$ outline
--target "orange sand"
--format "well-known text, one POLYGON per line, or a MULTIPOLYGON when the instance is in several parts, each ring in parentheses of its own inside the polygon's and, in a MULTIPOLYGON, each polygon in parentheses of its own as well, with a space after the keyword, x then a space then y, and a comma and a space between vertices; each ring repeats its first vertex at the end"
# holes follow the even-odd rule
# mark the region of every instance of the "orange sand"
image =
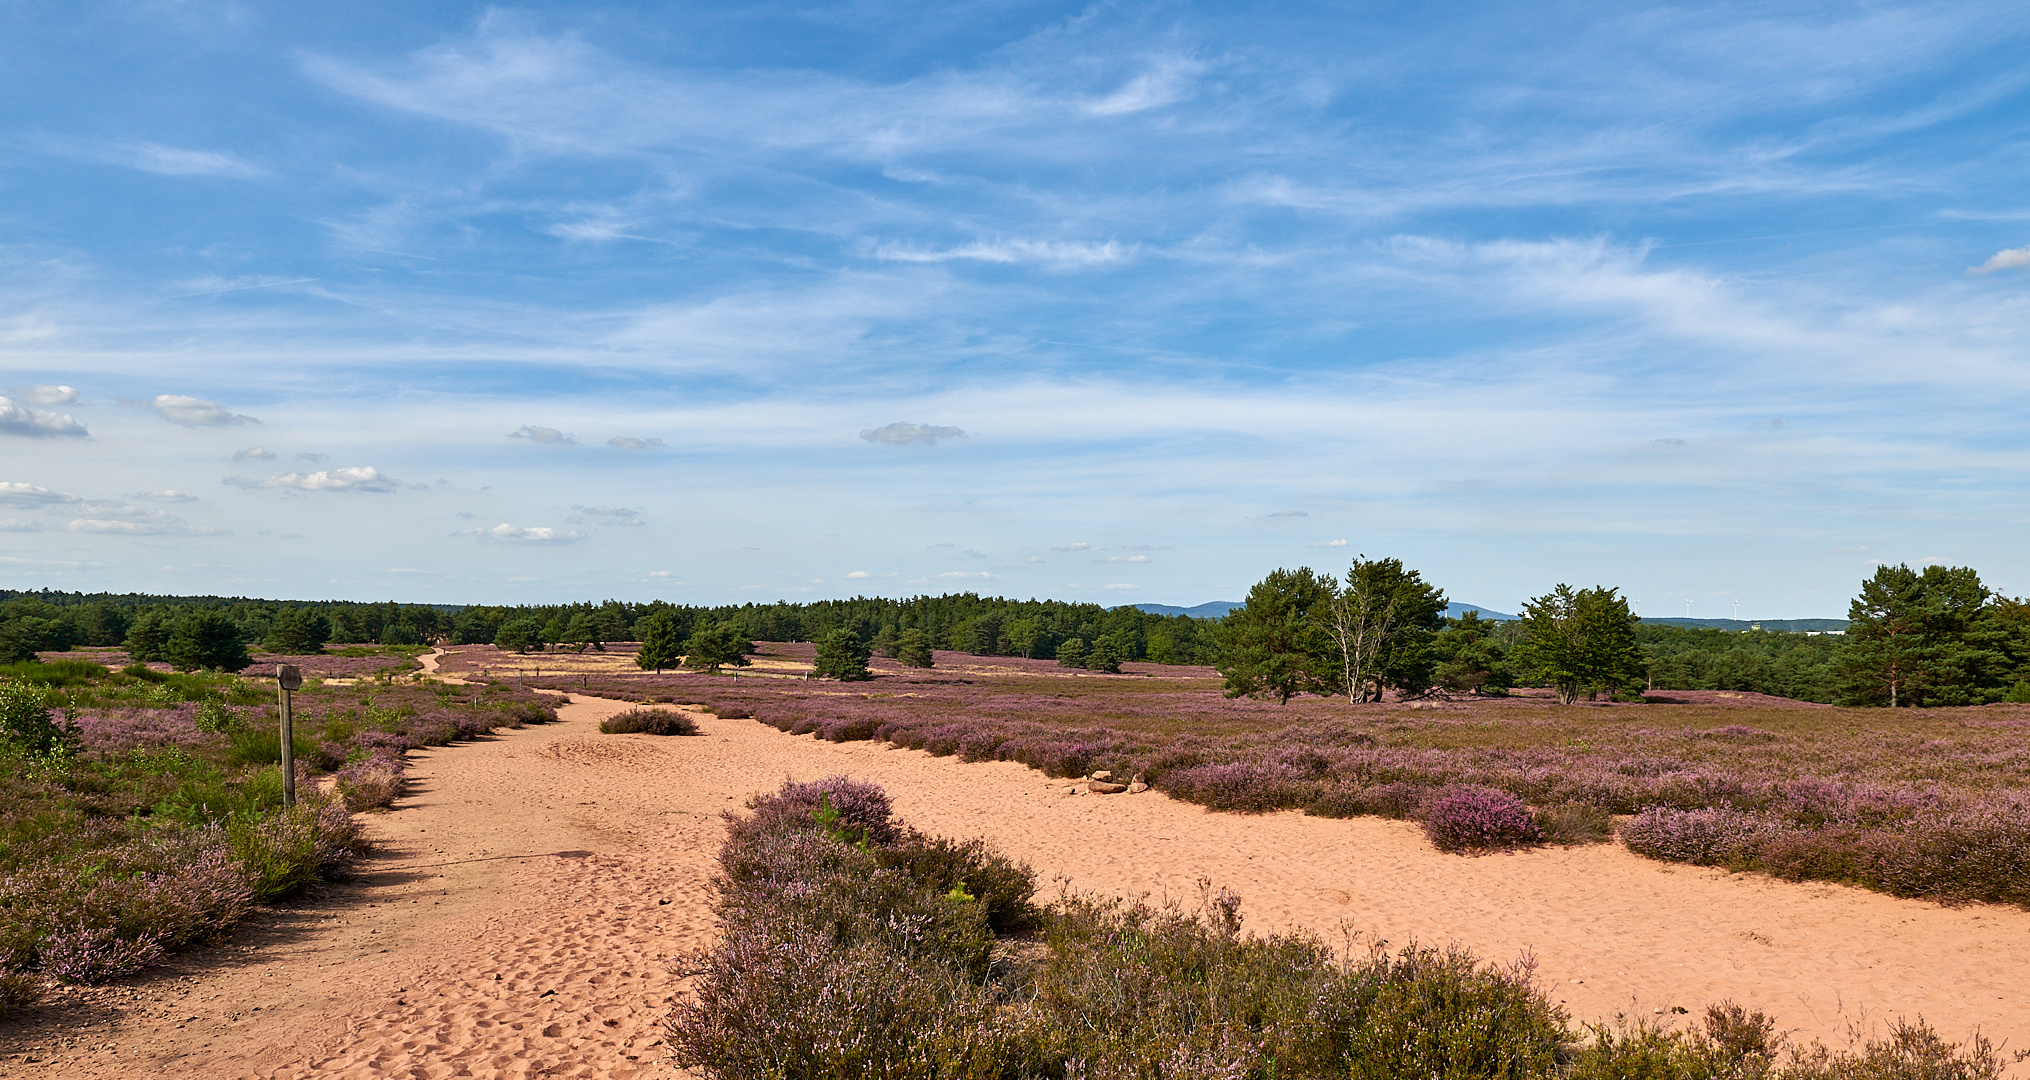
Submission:
POLYGON ((414 755, 412 793, 373 826, 383 848, 360 878, 315 901, 260 916, 227 947, 201 951, 129 986, 72 992, 23 1021, 0 1024, 0 1077, 208 1077, 669 1076, 656 1026, 680 986, 669 959, 711 939, 707 884, 721 832, 718 813, 783 782, 844 772, 886 785, 902 818, 930 832, 986 837, 1051 880, 1112 894, 1193 897, 1199 876, 1239 892, 1250 929, 1310 928, 1337 942, 1342 927, 1396 943, 1458 941, 1489 961, 1534 954, 1544 983, 1582 1021, 1731 999, 1768 1011, 1796 1035, 1843 1046, 1851 1029, 1878 1036, 1889 1019, 1921 1016, 1953 1040, 1977 1028, 2014 1048, 2030 1039, 2030 911, 1993 907, 1950 909, 1836 886, 1804 885, 1644 861, 1613 845, 1464 859, 1433 851, 1415 827, 1397 822, 1215 814, 1155 794, 1067 797, 1067 786, 1014 763, 969 764, 869 743, 833 744, 703 714, 701 737, 602 736, 595 724, 627 703, 585 698, 562 709, 564 722, 414 755))

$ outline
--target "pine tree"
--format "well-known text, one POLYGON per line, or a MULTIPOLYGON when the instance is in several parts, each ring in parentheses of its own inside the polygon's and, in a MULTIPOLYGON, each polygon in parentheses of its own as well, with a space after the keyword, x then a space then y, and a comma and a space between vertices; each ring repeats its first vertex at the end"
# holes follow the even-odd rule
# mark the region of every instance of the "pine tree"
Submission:
POLYGON ((642 670, 653 670, 659 674, 666 668, 676 664, 681 655, 675 626, 667 613, 659 612, 640 621, 637 625, 637 631, 641 636, 640 647, 636 656, 636 663, 642 670))
POLYGON ((755 646, 744 634, 739 627, 728 621, 704 626, 695 631, 685 643, 684 667, 713 672, 726 665, 741 667, 751 666, 746 654, 755 651, 755 646))
POLYGON ((862 681, 873 678, 867 664, 871 651, 852 630, 841 628, 827 632, 818 642, 813 676, 819 678, 833 678, 842 681, 862 681))
POLYGON ((1299 693, 1329 693, 1337 683, 1331 637, 1324 622, 1335 594, 1330 578, 1320 579, 1308 567, 1293 571, 1278 569, 1252 588, 1243 607, 1230 611, 1215 631, 1217 650, 1214 666, 1223 676, 1226 697, 1275 697, 1282 705, 1299 693))
POLYGON ((934 666, 934 657, 929 636, 922 629, 912 628, 901 632, 896 641, 895 658, 903 665, 921 668, 930 668, 934 666))
POLYGON ((163 648, 163 657, 179 670, 188 671, 202 669, 237 672, 251 664, 240 629, 224 611, 213 609, 189 610, 176 620, 163 648))

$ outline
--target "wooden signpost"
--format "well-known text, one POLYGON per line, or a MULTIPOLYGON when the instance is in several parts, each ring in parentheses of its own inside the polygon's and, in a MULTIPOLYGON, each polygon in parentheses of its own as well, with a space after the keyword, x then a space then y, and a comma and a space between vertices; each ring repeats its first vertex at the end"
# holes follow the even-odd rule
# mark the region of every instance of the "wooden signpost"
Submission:
POLYGON ((284 664, 277 667, 277 677, 280 690, 280 745, 285 807, 296 806, 295 768, 293 746, 292 692, 302 687, 303 681, 299 668, 284 664))

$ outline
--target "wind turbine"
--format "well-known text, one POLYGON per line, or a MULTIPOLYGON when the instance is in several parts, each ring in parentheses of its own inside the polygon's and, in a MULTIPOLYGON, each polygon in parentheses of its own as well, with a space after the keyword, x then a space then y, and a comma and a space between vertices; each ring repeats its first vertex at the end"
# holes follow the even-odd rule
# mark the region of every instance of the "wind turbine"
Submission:
POLYGON ((1686 618, 1690 618, 1693 600, 1689 597, 1686 597, 1685 601, 1686 605, 1686 618))
POLYGON ((1733 607, 1734 621, 1739 621, 1739 608, 1740 602, 1737 597, 1733 602, 1733 607))
POLYGON ((1639 619, 1639 606, 1642 601, 1638 598, 1632 601, 1635 616, 1639 619))

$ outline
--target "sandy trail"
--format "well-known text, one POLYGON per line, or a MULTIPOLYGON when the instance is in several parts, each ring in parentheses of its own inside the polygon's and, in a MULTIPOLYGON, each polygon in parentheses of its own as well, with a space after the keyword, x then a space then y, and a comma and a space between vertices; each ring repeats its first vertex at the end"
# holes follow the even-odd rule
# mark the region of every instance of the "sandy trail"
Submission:
POLYGON ((230 945, 128 986, 79 992, 40 1019, 0 1025, 0 1076, 103 1077, 671 1076, 655 1028, 679 986, 668 959, 710 939, 707 881, 721 833, 717 813, 782 782, 844 772, 886 785, 904 819, 931 832, 987 837, 1050 879, 1112 894, 1193 897, 1199 876, 1239 891, 1251 929, 1311 928, 1336 941, 1341 926, 1389 941, 1460 942, 1490 961, 1534 953, 1546 986, 1582 1021, 1731 999, 1768 1011, 1796 1034, 1843 1045, 1851 1025, 1877 1035, 1888 1019, 1922 1016, 1955 1040, 1976 1027, 2017 1047, 2030 1039, 2030 912, 1986 906, 1953 910, 1840 887, 1793 884, 1640 860, 1614 845, 1467 859, 1433 852, 1413 826, 1397 822, 1214 814, 1158 795, 1066 797, 1067 786, 1014 763, 965 764, 912 751, 786 736, 752 721, 701 717, 701 737, 600 736, 595 724, 627 703, 584 698, 562 709, 563 722, 415 755, 413 793, 373 824, 384 849, 360 878, 315 902, 261 916, 230 945))

